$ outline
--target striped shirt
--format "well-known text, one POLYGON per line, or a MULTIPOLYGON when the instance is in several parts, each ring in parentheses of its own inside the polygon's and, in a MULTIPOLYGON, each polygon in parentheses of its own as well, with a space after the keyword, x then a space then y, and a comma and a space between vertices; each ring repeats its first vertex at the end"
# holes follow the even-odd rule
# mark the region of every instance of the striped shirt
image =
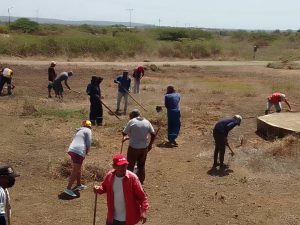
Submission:
POLYGON ((10 216, 6 213, 8 213, 10 214, 9 205, 9 196, 8 191, 4 189, 0 186, 0 217, 2 217, 1 220, 5 219, 6 223, 8 222, 7 217, 10 216), (9 212, 6 211, 9 210, 9 212))

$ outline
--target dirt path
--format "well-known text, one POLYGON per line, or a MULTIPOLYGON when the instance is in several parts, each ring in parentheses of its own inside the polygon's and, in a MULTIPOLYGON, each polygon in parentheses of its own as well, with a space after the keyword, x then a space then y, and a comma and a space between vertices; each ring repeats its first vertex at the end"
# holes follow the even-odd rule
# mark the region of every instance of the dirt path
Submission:
MULTIPOLYGON (((87 66, 91 66, 95 67, 100 66, 122 66, 120 67, 129 66, 135 66, 139 64, 145 65, 149 65, 154 64, 160 66, 164 65, 181 66, 265 66, 270 61, 202 61, 191 60, 187 61, 162 61, 144 62, 132 61, 104 62, 100 61, 96 62, 81 62, 83 61, 78 62, 74 61, 70 62, 64 61, 57 61, 61 65, 68 65, 87 66)), ((0 63, 14 65, 23 65, 44 66, 48 66, 49 61, 30 60, 14 59, 13 60, 4 58, 0 58, 0 63)))

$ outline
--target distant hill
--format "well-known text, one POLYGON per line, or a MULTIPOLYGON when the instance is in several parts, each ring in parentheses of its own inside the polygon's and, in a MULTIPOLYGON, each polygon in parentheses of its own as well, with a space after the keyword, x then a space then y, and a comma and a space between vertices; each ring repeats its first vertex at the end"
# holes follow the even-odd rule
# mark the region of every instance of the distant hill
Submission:
MULTIPOLYGON (((41 18, 37 18, 25 17, 31 20, 36 21, 41 24, 52 24, 71 25, 81 25, 85 24, 97 26, 103 26, 122 25, 123 25, 127 27, 131 26, 129 22, 123 22, 103 21, 92 21, 88 20, 76 21, 63 20, 55 19, 41 18)), ((140 23, 136 23, 132 22, 131 25, 133 27, 150 27, 154 25, 140 23)), ((8 21, 8 16, 0 16, 0 23, 7 23, 8 21)), ((12 22, 22 17, 10 17, 11 22, 12 22)))

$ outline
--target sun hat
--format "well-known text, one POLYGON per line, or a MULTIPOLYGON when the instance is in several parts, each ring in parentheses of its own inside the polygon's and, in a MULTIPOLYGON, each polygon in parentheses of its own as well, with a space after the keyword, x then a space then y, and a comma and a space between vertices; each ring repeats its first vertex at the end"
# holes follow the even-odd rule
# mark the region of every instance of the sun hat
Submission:
POLYGON ((113 159, 113 164, 116 165, 120 166, 124 165, 128 165, 129 164, 125 156, 121 154, 118 154, 114 156, 113 159))
POLYGON ((20 176, 20 175, 16 173, 12 167, 8 165, 4 165, 0 166, 0 176, 7 176, 16 177, 20 176))

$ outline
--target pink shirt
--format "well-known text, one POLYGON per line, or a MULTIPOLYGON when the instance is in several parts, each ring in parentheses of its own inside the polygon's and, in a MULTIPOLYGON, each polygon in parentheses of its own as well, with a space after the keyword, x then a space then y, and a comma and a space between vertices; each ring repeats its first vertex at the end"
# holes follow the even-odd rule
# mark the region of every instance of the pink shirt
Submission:
MULTIPOLYGON (((127 170, 125 176, 123 180, 123 189, 125 202, 126 214, 126 225, 134 225, 138 223, 140 219, 142 214, 145 214, 147 209, 149 208, 149 204, 147 198, 140 182, 135 174, 127 170)), ((113 183, 115 175, 115 170, 108 172, 100 186, 100 187, 96 192, 100 194, 107 193, 107 208, 108 206, 107 220, 109 223, 113 223, 114 211, 114 202, 113 183)))

